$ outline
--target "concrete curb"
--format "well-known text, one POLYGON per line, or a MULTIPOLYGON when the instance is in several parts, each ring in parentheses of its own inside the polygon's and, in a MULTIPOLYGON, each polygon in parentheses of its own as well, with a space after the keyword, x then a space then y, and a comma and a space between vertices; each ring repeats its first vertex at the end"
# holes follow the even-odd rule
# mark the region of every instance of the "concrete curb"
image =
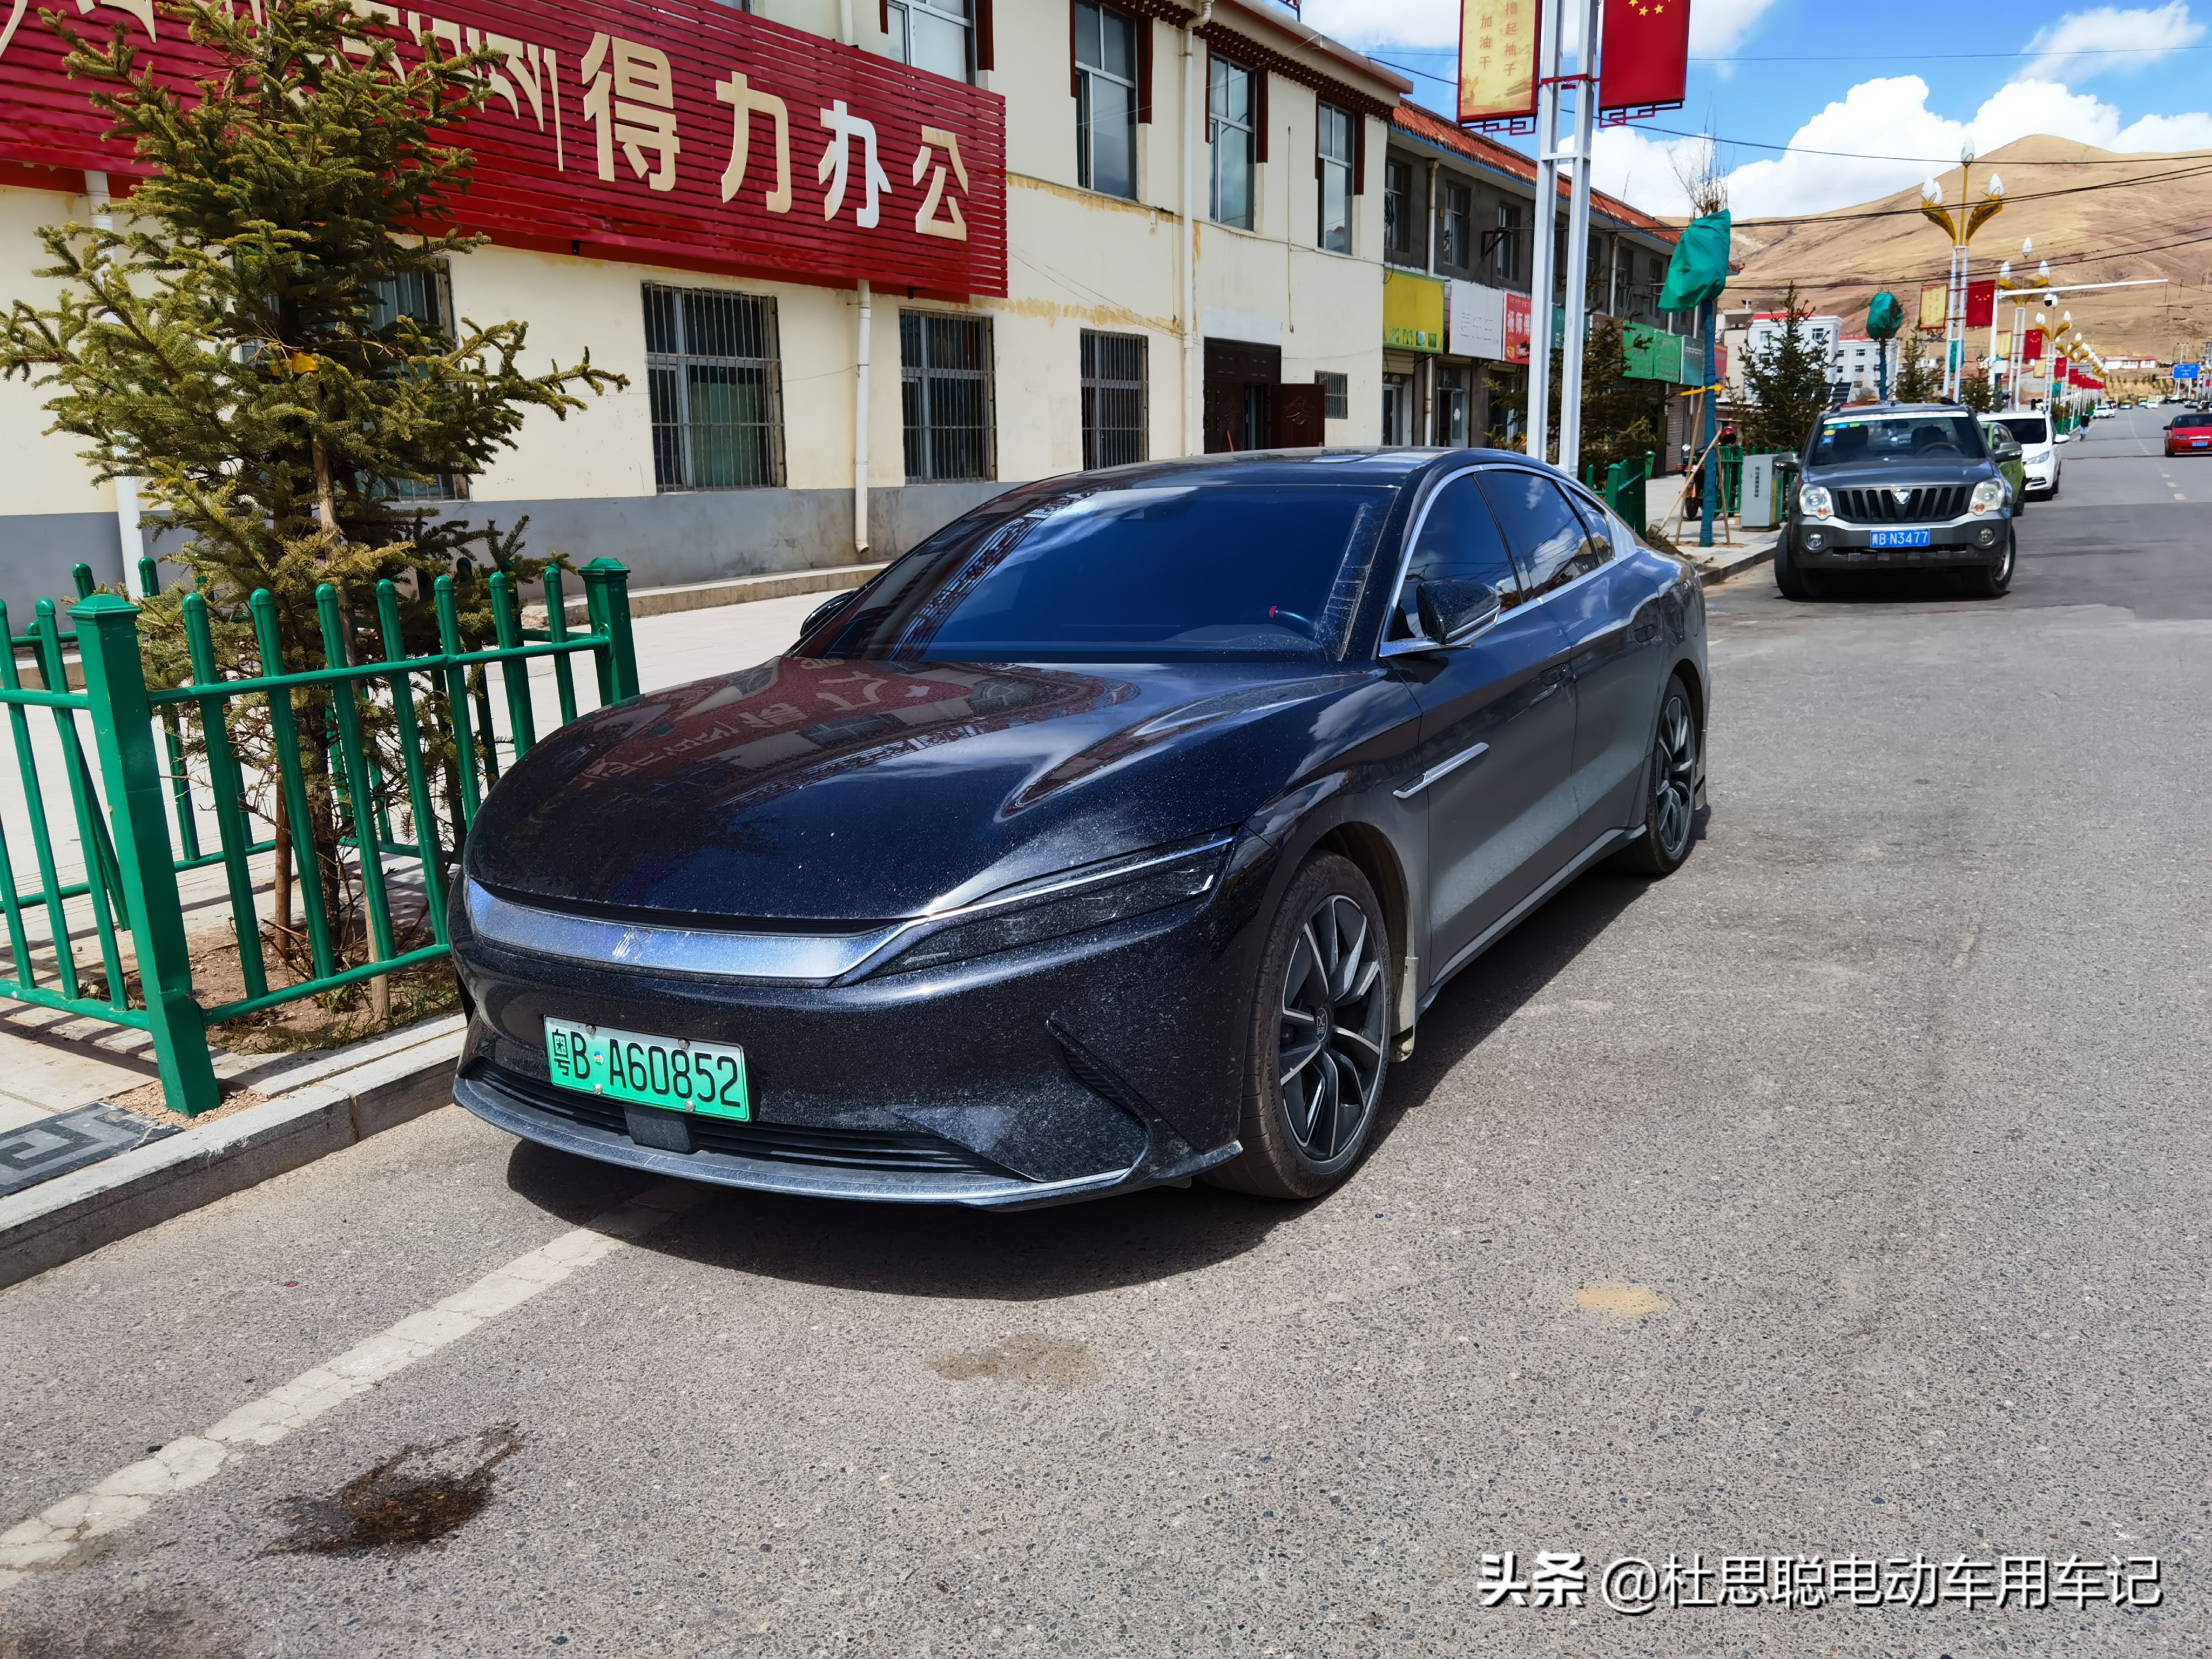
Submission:
MULTIPOLYGON (((632 590, 629 595, 633 619, 813 592, 824 592, 859 586, 886 567, 879 562, 820 568, 670 586, 632 590)), ((581 597, 571 597, 566 604, 571 624, 587 621, 586 603, 581 597)), ((544 626, 546 609, 542 602, 526 609, 526 620, 531 626, 544 626)))
POLYGON ((1698 565, 1701 585, 1710 587, 1771 562, 1774 556, 1776 544, 1770 542, 1765 546, 1733 551, 1698 565))
POLYGON ((464 1032, 458 1024, 441 1020, 428 1036, 394 1050, 388 1037, 364 1046, 380 1052, 348 1058, 341 1054, 299 1067, 284 1079, 287 1092, 202 1129, 186 1130, 0 1200, 0 1288, 14 1284, 102 1246, 331 1153, 447 1103, 464 1032))

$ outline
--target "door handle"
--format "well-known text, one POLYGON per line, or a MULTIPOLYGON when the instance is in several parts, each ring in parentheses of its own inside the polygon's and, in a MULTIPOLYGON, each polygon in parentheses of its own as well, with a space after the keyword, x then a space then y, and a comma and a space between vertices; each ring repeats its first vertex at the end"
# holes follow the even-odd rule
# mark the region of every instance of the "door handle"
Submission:
POLYGON ((1547 678, 1543 688, 1530 699, 1529 707, 1533 707, 1547 698, 1559 689, 1565 682, 1566 676, 1564 671, 1556 671, 1547 678))
POLYGON ((1409 799, 1445 776, 1479 758, 1488 750, 1489 745, 1486 742, 1477 744, 1427 769, 1413 783, 1393 792, 1395 798, 1402 800, 1409 799))

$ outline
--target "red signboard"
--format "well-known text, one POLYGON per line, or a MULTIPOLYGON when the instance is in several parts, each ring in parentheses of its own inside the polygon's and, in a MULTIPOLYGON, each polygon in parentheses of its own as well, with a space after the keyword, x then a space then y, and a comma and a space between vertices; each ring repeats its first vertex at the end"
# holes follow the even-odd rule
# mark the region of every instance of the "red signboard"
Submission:
POLYGON ((1505 362, 1528 363, 1531 357, 1532 309, 1530 297, 1509 291, 1504 295, 1504 330, 1505 362))
POLYGON ((1681 104, 1685 100, 1689 25, 1690 0, 1614 0, 1604 8, 1601 33, 1600 108, 1606 110, 1646 108, 1681 104))
MULTIPOLYGON (((993 94, 706 0, 583 0, 548 7, 507 0, 448 0, 440 16, 357 0, 368 27, 384 26, 411 59, 425 32, 447 52, 495 50, 491 103, 452 137, 476 155, 474 181, 456 204, 463 225, 512 245, 842 284, 861 278, 957 297, 1006 294, 1003 100, 993 94)), ((0 159, 128 174, 144 170, 125 147, 100 138, 106 124, 61 70, 62 46, 27 0, 0 0, 0 159)), ((151 0, 106 0, 87 30, 123 19, 155 72, 183 87, 203 57, 151 0)))

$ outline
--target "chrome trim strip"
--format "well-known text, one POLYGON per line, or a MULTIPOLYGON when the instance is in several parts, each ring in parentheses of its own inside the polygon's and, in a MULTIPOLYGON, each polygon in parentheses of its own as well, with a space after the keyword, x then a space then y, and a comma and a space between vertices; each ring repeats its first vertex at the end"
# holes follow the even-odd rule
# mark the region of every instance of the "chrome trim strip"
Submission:
POLYGON ((1415 781, 1405 787, 1393 791, 1395 798, 1402 800, 1409 799, 1438 781, 1485 754, 1490 747, 1486 742, 1479 742, 1471 747, 1429 769, 1415 781))
POLYGON ((1036 901, 1225 848, 1235 837, 1226 836, 1021 886, 973 902, 847 933, 756 933, 623 922, 569 915, 500 899, 471 879, 465 884, 471 926, 480 937, 500 945, 575 960, 708 977, 827 983, 850 975, 876 963, 917 931, 1036 901))
POLYGON ((1644 825, 1609 831, 1600 836, 1496 922, 1449 959, 1431 982, 1420 1001, 1424 1011, 1452 975, 1463 967, 1531 911, 1537 908, 1612 846, 1643 833, 1644 825))

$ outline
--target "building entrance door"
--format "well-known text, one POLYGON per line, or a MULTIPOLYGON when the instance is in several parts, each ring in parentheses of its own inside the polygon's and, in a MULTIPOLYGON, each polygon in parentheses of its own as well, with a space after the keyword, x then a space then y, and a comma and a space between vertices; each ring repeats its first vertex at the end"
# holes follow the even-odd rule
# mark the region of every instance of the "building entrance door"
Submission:
POLYGON ((1381 441, 1385 446, 1403 447, 1412 445, 1415 391, 1413 377, 1407 374, 1384 374, 1382 387, 1383 400, 1381 441))
POLYGON ((1273 441, 1273 403, 1282 376, 1280 347, 1208 337, 1205 343, 1203 398, 1206 453, 1242 452, 1268 447, 1273 441))

